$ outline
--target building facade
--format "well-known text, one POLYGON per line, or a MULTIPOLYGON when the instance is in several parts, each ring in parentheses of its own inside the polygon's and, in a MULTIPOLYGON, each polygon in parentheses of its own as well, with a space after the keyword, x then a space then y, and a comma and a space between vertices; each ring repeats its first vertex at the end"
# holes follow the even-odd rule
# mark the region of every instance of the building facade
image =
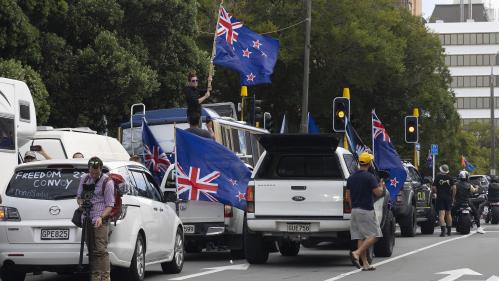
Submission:
POLYGON ((395 3, 399 6, 407 8, 411 13, 412 15, 417 16, 421 16, 422 14, 422 0, 397 0, 395 3))
POLYGON ((499 84, 499 25, 497 22, 438 22, 427 24, 428 29, 432 32, 438 34, 446 54, 445 62, 449 69, 452 79, 450 87, 454 92, 456 96, 456 101, 455 105, 460 116, 463 124, 465 126, 473 122, 490 123, 490 90, 491 76, 495 82, 494 94, 495 116, 495 124, 499 127, 499 87, 496 86, 499 84))

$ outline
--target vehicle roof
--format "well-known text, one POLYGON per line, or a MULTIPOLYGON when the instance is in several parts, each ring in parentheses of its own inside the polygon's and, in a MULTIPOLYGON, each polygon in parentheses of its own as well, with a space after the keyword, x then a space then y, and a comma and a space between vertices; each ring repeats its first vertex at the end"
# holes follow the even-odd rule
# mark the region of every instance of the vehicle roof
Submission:
POLYGON ((258 128, 245 123, 246 122, 236 120, 232 118, 222 117, 221 118, 217 118, 216 121, 217 122, 221 124, 226 124, 231 126, 245 129, 253 131, 257 131, 263 133, 269 133, 269 131, 265 129, 261 128, 258 128))
POLYGON ((328 152, 335 151, 338 145, 339 141, 336 136, 329 134, 263 134, 258 136, 258 140, 265 150, 271 152, 289 151, 304 152, 328 152))
MULTIPOLYGON (((133 127, 141 127, 144 116, 148 125, 156 125, 178 123, 187 123, 187 108, 169 108, 167 109, 159 109, 155 110, 145 111, 145 116, 140 112, 135 113, 132 118, 133 123, 133 127)), ((220 117, 216 112, 210 109, 206 108, 202 108, 201 116, 203 122, 207 116, 213 119, 220 117)), ((129 121, 119 124, 122 129, 130 128, 131 123, 129 121)))
MULTIPOLYGON (((45 168, 49 166, 54 166, 61 165, 59 166, 67 165, 71 165, 78 168, 87 168, 88 162, 89 159, 55 159, 51 160, 47 160, 37 161, 21 164, 16 167, 15 171, 22 170, 26 170, 40 168, 45 168)), ((109 161, 103 160, 104 168, 111 170, 127 165, 128 166, 135 166, 138 168, 145 168, 145 166, 139 163, 131 161, 109 161)))

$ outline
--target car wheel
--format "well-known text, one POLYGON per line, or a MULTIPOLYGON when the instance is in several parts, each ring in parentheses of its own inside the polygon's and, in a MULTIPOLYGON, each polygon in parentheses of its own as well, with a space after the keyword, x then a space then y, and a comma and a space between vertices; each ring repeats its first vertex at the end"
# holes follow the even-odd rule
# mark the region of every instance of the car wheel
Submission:
POLYGON ((387 211, 387 215, 382 231, 383 237, 376 242, 374 246, 374 254, 378 257, 391 257, 395 243, 395 223, 396 225, 395 219, 391 211, 387 211))
POLYGON ((135 249, 128 272, 128 279, 132 281, 143 281, 145 274, 145 245, 143 235, 139 234, 136 242, 135 249))
POLYGON ((2 268, 2 270, 0 272, 0 276, 2 281, 24 281, 26 276, 26 272, 18 271, 13 270, 8 268, 2 268))
POLYGON ((498 224, 499 222, 499 207, 495 206, 490 209, 489 208, 490 216, 491 220, 490 220, 492 224, 498 224))
POLYGON ((288 240, 282 240, 278 242, 279 250, 282 256, 294 256, 298 255, 300 248, 300 244, 301 243, 288 240))
POLYGON ((416 213, 415 206, 411 206, 411 212, 405 217, 401 219, 399 225, 400 225, 401 235, 404 237, 414 237, 416 233, 417 228, 416 213))
POLYGON ((265 242, 263 238, 260 234, 256 233, 252 233, 248 231, 247 223, 245 222, 243 226, 244 251, 246 259, 250 264, 264 264, 268 259, 269 254, 269 250, 266 246, 265 242))
POLYGON ((184 240, 182 231, 178 228, 176 235, 174 245, 174 256, 172 260, 173 261, 161 263, 161 266, 164 273, 171 273, 176 274, 181 272, 183 267, 184 261, 184 240))

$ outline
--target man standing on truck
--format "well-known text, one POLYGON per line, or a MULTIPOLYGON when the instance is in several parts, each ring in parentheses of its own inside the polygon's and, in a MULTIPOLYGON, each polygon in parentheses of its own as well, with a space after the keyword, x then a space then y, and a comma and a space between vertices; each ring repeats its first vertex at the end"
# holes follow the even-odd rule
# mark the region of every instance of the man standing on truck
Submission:
POLYGON ((184 89, 184 95, 186 99, 187 107, 187 119, 194 113, 198 113, 201 117, 201 105, 210 95, 210 90, 212 89, 204 90, 198 89, 198 80, 197 76, 195 72, 191 72, 188 76, 188 85, 184 89), (205 95, 200 95, 203 94, 205 95))
POLYGON ((349 177, 347 181, 347 188, 350 192, 351 219, 350 234, 352 240, 357 240, 357 250, 351 252, 351 257, 355 265, 360 268, 359 258, 363 261, 362 270, 366 271, 375 270, 375 268, 369 264, 367 257, 367 251, 377 240, 382 234, 380 227, 378 224, 374 210, 374 204, 373 195, 380 198, 384 193, 384 184, 375 175, 368 171, 374 159, 373 155, 367 152, 364 152, 359 155, 359 160, 360 168, 349 177))

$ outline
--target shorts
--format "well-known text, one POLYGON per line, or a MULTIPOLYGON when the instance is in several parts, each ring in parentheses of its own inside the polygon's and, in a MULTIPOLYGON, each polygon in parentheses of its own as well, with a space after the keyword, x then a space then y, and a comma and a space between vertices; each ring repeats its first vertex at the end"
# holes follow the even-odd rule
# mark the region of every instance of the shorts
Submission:
POLYGON ((371 237, 383 237, 380 227, 378 224, 374 210, 365 210, 357 208, 353 208, 351 214, 351 219, 350 234, 352 240, 362 240, 371 237))
POLYGON ((441 210, 450 211, 452 208, 452 200, 449 198, 437 198, 436 203, 438 212, 439 211, 443 211, 441 210))

